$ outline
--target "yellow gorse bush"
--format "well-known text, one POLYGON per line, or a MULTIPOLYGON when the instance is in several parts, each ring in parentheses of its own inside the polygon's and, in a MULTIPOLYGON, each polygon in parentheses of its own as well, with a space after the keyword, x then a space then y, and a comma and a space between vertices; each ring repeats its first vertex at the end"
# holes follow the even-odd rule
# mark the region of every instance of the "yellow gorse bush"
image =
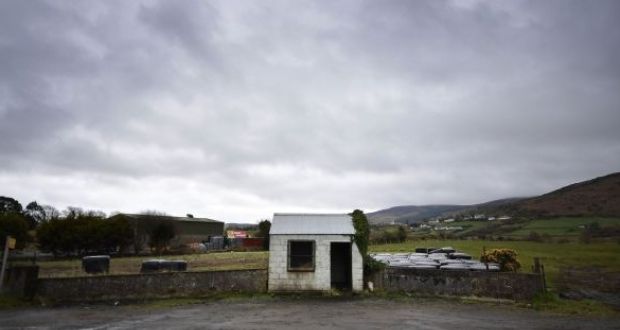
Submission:
POLYGON ((503 271, 509 271, 516 272, 521 266, 517 258, 517 253, 515 250, 502 248, 503 249, 494 249, 486 251, 483 253, 480 259, 481 262, 495 263, 499 264, 500 270, 503 271))

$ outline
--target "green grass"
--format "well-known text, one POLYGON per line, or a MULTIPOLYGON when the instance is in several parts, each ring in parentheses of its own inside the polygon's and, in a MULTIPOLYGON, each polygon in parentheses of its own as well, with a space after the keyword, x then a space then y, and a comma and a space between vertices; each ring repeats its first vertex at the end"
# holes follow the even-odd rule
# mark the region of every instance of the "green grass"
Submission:
MULTIPOLYGON (((598 217, 560 217, 556 218, 536 219, 533 220, 521 219, 486 221, 460 221, 449 223, 442 223, 437 226, 462 227, 462 230, 441 232, 441 233, 455 235, 458 237, 476 237, 480 235, 493 236, 497 237, 501 236, 514 239, 526 238, 531 232, 535 232, 539 234, 546 234, 558 239, 563 238, 571 240, 576 240, 583 231, 583 226, 596 222, 603 228, 614 226, 620 226, 620 218, 598 217)), ((429 229, 416 229, 410 237, 417 238, 427 237, 432 234, 436 235, 440 233, 432 231, 429 229)))
MULTIPOLYGON (((140 301, 123 301, 121 305, 129 305, 139 308, 165 309, 191 305, 197 305, 212 302, 222 303, 227 302, 246 302, 250 301, 263 303, 276 300, 294 301, 309 300, 315 300, 330 301, 344 299, 367 300, 387 300, 392 302, 411 303, 443 302, 464 304, 495 305, 500 301, 495 298, 490 298, 467 296, 463 297, 449 296, 420 295, 414 293, 390 292, 378 290, 372 293, 350 294, 343 294, 338 292, 322 293, 312 293, 314 292, 282 294, 222 292, 206 297, 197 297, 156 299, 140 301)), ((532 308, 536 310, 558 314, 593 316, 615 316, 619 313, 612 308, 600 302, 589 300, 570 300, 560 299, 555 293, 545 293, 536 297, 530 306, 508 300, 501 300, 501 305, 532 308)))
POLYGON ((33 303, 20 298, 5 294, 0 294, 0 310, 5 309, 19 308, 28 307, 33 305, 33 303))
POLYGON ((458 233, 462 234, 466 234, 468 232, 476 229, 481 228, 487 225, 487 223, 480 221, 456 221, 456 222, 441 224, 441 226, 458 227, 462 227, 463 229, 462 231, 458 231, 458 233))
POLYGON ((543 243, 524 241, 496 241, 474 240, 417 240, 403 243, 374 245, 369 246, 369 252, 412 252, 417 247, 436 247, 451 246, 460 251, 470 254, 475 258, 479 258, 483 249, 502 248, 509 248, 517 251, 519 260, 522 266, 521 271, 530 272, 534 257, 539 257, 546 270, 548 283, 552 286, 560 268, 565 266, 586 267, 597 267, 609 271, 620 271, 620 244, 611 242, 600 242, 588 244, 576 243, 543 243))
POLYGON ((536 310, 560 314, 562 314, 596 316, 614 316, 619 314, 611 307, 601 302, 590 300, 574 300, 560 299, 555 293, 547 292, 536 297, 531 306, 536 310))
MULTIPOLYGON (((261 251, 259 252, 228 252, 197 254, 177 255, 168 255, 161 257, 170 260, 184 260, 188 262, 188 271, 222 270, 263 269, 267 268, 268 258, 268 252, 261 251)), ((51 277, 66 277, 85 276, 86 274, 81 270, 81 259, 72 259, 68 260, 55 260, 38 262, 40 269, 40 277, 48 278, 51 277)), ((142 261, 159 257, 153 256, 132 257, 112 258, 110 262, 110 274, 134 274, 139 273, 142 261)))
POLYGON ((575 237, 580 235, 583 229, 579 227, 596 222, 602 227, 607 227, 616 225, 620 225, 620 219, 616 218, 577 217, 561 217, 563 218, 543 219, 532 220, 519 229, 505 235, 505 236, 516 237, 524 237, 533 231, 542 234, 548 234, 555 237, 575 237))
MULTIPOLYGON (((487 223, 480 221, 455 221, 457 222, 446 223, 442 223, 434 225, 435 226, 445 227, 443 226, 452 227, 462 227, 462 230, 448 231, 445 233, 452 233, 456 234, 460 236, 465 235, 470 232, 477 229, 485 227, 487 223)), ((429 229, 417 229, 412 233, 412 237, 416 238, 417 237, 422 237, 428 235, 432 231, 429 229)))

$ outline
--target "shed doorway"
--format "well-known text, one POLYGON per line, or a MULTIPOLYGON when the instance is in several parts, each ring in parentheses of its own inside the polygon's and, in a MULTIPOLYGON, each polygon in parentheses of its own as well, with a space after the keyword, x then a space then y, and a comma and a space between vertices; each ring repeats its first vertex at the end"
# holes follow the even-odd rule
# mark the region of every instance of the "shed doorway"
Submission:
POLYGON ((345 242, 346 243, 338 242, 332 242, 330 247, 331 271, 331 287, 336 289, 345 290, 351 290, 352 265, 351 256, 351 243, 345 242))

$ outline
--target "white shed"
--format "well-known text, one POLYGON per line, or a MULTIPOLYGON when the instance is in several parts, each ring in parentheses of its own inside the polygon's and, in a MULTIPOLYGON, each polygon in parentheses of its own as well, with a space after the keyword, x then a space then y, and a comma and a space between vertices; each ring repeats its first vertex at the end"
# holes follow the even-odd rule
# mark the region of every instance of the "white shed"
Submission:
POLYGON ((275 213, 273 219, 270 231, 269 278, 268 283, 269 291, 325 291, 334 288, 357 291, 361 291, 363 287, 363 259, 353 239, 355 233, 351 216, 344 214, 303 214, 275 213))

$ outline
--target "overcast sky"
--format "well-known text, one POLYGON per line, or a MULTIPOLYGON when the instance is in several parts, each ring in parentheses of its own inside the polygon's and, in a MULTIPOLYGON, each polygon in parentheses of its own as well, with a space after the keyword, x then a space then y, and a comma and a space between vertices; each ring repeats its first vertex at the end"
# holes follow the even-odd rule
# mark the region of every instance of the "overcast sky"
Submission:
POLYGON ((347 212, 359 208, 369 211, 402 204, 475 203, 506 197, 536 195, 569 184, 620 170, 620 1, 227 1, 0 1, 0 194, 18 199, 24 205, 33 200, 61 208, 73 206, 106 211, 137 212, 153 208, 173 215, 192 214, 226 221, 253 222, 284 211, 347 212))

